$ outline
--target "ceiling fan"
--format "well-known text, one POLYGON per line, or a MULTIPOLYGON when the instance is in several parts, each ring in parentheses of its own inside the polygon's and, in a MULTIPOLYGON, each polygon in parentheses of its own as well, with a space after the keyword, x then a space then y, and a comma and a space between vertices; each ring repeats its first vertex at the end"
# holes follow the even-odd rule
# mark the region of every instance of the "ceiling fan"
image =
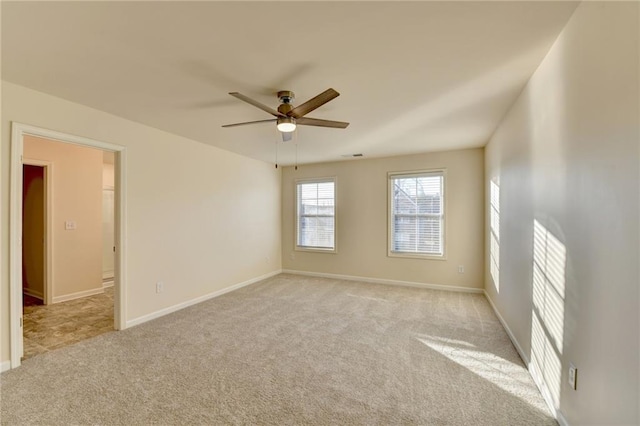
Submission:
POLYGON ((290 91, 279 91, 276 96, 282 101, 276 110, 237 92, 230 92, 229 94, 262 110, 276 117, 272 119, 253 121, 224 125, 221 127, 231 127, 268 122, 277 122, 277 128, 282 134, 283 141, 288 141, 292 139, 292 133, 296 128, 297 125, 304 125, 345 129, 350 123, 344 122, 327 120, 305 117, 305 115, 337 97, 339 93, 331 88, 304 103, 295 107, 291 103, 295 97, 294 92, 290 91))

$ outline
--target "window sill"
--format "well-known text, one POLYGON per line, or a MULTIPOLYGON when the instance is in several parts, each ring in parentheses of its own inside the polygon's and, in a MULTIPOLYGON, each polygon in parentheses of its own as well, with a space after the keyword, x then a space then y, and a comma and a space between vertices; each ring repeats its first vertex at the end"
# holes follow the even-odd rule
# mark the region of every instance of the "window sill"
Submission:
POLYGON ((394 252, 388 252, 387 257, 400 258, 418 259, 427 260, 446 261, 447 259, 446 255, 438 255, 420 254, 416 253, 394 252))
POLYGON ((336 254, 338 249, 334 248, 328 248, 310 247, 306 247, 296 246, 294 250, 296 251, 303 252, 327 253, 332 254, 336 254))

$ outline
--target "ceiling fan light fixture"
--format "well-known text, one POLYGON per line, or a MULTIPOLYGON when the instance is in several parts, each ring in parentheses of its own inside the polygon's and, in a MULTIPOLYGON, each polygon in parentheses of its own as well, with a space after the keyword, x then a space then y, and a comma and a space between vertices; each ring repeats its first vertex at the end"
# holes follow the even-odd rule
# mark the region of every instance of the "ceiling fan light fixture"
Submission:
POLYGON ((277 121, 277 129, 281 132, 287 133, 292 132, 296 129, 296 126, 295 119, 288 117, 279 117, 277 121))

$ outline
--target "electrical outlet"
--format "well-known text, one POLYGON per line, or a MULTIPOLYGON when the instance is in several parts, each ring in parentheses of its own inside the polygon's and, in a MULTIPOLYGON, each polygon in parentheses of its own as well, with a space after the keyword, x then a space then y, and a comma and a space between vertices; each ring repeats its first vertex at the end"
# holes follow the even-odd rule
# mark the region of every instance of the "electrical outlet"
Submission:
POLYGON ((464 272, 464 267, 463 265, 459 265, 458 268, 458 272, 459 274, 463 274, 464 272))
POLYGON ((265 257, 265 262, 268 264, 270 261, 270 257, 268 256, 265 257))
POLYGON ((74 221, 65 221, 65 230, 76 230, 76 222, 74 221))
POLYGON ((572 389, 576 390, 577 388, 577 368, 571 363, 569 363, 569 372, 568 381, 572 389))
POLYGON ((162 293, 164 290, 164 283, 162 282, 157 282, 156 285, 156 293, 162 293))
POLYGON ((295 253, 293 252, 291 252, 290 257, 291 260, 295 260, 295 253))

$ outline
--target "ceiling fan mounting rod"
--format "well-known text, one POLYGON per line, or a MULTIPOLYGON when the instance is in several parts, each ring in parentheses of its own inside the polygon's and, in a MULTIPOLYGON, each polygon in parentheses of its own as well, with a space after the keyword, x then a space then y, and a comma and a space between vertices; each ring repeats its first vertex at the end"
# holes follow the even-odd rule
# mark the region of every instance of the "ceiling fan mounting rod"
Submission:
POLYGON ((295 95, 293 91, 280 91, 277 93, 277 97, 284 103, 289 103, 295 99, 295 95))

